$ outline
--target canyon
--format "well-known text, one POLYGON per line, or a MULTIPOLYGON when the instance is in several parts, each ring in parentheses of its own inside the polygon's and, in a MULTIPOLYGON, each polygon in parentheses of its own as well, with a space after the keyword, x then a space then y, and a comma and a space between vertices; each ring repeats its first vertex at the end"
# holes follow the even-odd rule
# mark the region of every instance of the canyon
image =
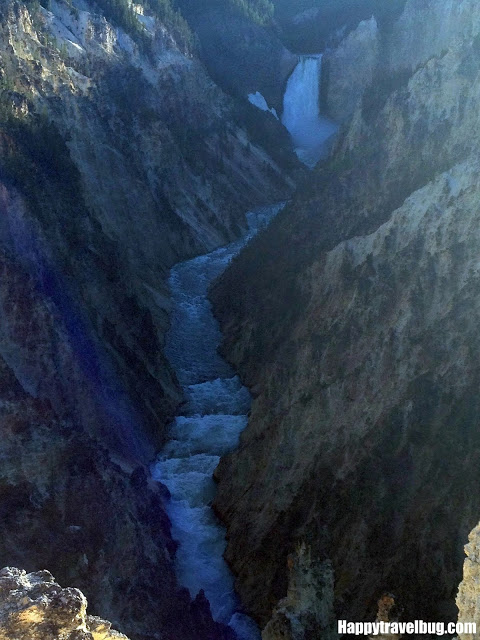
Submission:
POLYGON ((95 2, 91 0, 0 0, 0 458, 0 604, 0 637, 10 640, 111 640, 312 640, 336 638, 336 619, 374 620, 384 593, 394 600, 399 619, 478 620, 478 399, 479 178, 477 104, 480 92, 480 11, 473 0, 420 0, 344 2, 329 13, 326 3, 302 0, 296 9, 281 0, 95 2))
MULTIPOLYGON (((95 613, 135 640, 162 639, 232 638, 232 633, 212 619, 208 602, 202 594, 191 594, 178 583, 174 569, 176 545, 165 509, 168 489, 152 480, 147 466, 165 441, 166 427, 181 400, 181 389, 162 349, 171 306, 167 283, 169 268, 178 261, 212 250, 240 236, 247 227, 245 210, 284 198, 293 190, 293 175, 301 169, 288 145, 272 156, 251 132, 236 101, 214 84, 188 43, 188 29, 179 17, 161 18, 136 7, 148 27, 148 50, 137 34, 108 21, 94 4, 1 2, 0 35, 1 106, 0 253, 2 280, 0 334, 2 461, 0 472, 1 518, 0 564, 32 572, 49 569, 62 586, 82 589, 95 613)), ((268 126, 288 138, 274 118, 268 126)))
POLYGON ((330 160, 320 165, 266 232, 251 243, 214 286, 212 299, 225 336, 222 351, 255 396, 250 418, 237 450, 223 458, 215 474, 220 486, 214 507, 228 528, 227 560, 237 576, 236 587, 250 614, 281 637, 317 638, 320 628, 330 634, 335 619, 373 620, 381 593, 394 593, 406 619, 455 620, 455 598, 462 571, 463 547, 478 518, 477 403, 478 347, 476 324, 478 182, 476 104, 478 97, 478 7, 472 2, 443 3, 409 0, 394 24, 363 23, 325 57, 329 70, 326 104, 342 106, 342 128, 330 160), (322 594, 313 607, 312 593, 322 594), (300 562, 302 579, 294 571, 300 562))

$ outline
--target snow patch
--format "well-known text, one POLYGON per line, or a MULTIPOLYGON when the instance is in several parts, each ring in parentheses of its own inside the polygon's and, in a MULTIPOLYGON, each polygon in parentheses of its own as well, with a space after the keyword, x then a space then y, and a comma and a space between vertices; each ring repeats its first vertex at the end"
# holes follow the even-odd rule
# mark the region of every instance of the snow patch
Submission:
POLYGON ((248 94, 248 99, 250 103, 260 109, 260 110, 272 113, 277 120, 279 119, 277 113, 275 109, 269 107, 267 102, 263 95, 258 91, 256 93, 252 93, 248 94))

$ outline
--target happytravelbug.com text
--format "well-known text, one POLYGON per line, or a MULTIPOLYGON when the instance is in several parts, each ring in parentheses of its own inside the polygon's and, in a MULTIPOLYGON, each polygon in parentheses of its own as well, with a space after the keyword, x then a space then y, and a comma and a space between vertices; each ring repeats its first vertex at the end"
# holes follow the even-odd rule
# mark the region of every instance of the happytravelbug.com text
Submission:
POLYGON ((434 635, 441 636, 446 635, 469 634, 476 635, 476 623, 456 622, 458 623, 430 622, 426 622, 422 620, 418 620, 411 622, 349 622, 345 620, 338 620, 338 633, 342 635, 346 634, 351 635, 366 636, 389 635, 434 635))

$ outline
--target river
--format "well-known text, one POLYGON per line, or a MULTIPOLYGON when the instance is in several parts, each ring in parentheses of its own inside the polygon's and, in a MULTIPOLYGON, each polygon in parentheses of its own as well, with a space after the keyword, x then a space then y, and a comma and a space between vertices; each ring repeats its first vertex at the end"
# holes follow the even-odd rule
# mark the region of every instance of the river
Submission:
POLYGON ((233 257, 279 212, 283 205, 278 204, 247 214, 248 231, 242 239, 208 254, 177 264, 171 271, 169 282, 173 306, 170 329, 167 334, 165 353, 183 388, 185 402, 169 430, 169 439, 153 468, 153 477, 168 487, 171 497, 166 506, 172 525, 172 536, 179 544, 176 556, 176 571, 180 584, 188 588, 193 599, 202 588, 210 602, 213 618, 232 627, 240 640, 258 640, 261 634, 255 623, 243 613, 234 589, 234 579, 223 557, 226 544, 224 528, 214 515, 211 505, 216 489, 212 476, 221 456, 237 447, 241 431, 246 427, 251 401, 250 393, 242 384, 230 366, 217 352, 221 339, 221 333, 207 296, 210 284, 223 272, 233 257))

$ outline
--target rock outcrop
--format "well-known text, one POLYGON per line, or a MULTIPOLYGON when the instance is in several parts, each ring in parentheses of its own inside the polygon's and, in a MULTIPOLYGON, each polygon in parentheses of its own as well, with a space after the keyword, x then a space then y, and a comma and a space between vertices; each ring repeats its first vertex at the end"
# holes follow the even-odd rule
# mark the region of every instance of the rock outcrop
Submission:
POLYGON ((0 640, 129 640, 126 636, 113 630, 109 622, 87 614, 87 600, 80 590, 60 587, 49 572, 45 570, 28 574, 24 571, 11 567, 0 570, 0 640))
POLYGON ((312 561, 311 550, 305 543, 298 543, 294 553, 289 556, 287 562, 289 576, 287 596, 279 602, 273 613, 272 618, 263 631, 261 640, 277 640, 281 638, 287 640, 303 640, 306 628, 312 628, 325 639, 338 637, 333 628, 334 574, 329 560, 321 563, 312 561))
POLYGON ((465 633, 458 633, 459 640, 472 640, 478 637, 478 631, 480 623, 480 602, 479 598, 480 570, 479 546, 480 542, 480 525, 477 525, 469 534, 468 543, 465 547, 465 553, 467 557, 464 562, 463 571, 463 579, 459 586, 456 601, 458 609, 458 621, 462 623, 476 623, 477 627, 477 634, 465 633))
POLYGON ((474 46, 480 30, 478 23, 478 13, 474 2, 420 2, 416 0, 407 0, 403 11, 394 23, 385 25, 378 7, 375 15, 361 23, 342 40, 327 50, 325 56, 326 71, 323 91, 327 109, 338 122, 345 123, 352 117, 363 96, 366 102, 375 101, 380 93, 387 94, 430 61, 441 58, 451 51, 464 50, 466 42, 474 46))
POLYGON ((275 7, 275 18, 281 28, 281 37, 290 50, 301 53, 318 53, 322 51, 327 51, 337 46, 350 32, 355 30, 360 22, 369 21, 373 14, 383 24, 387 26, 391 24, 404 8, 406 0, 391 0, 387 3, 382 0, 343 0, 338 3, 323 3, 316 0, 303 0, 293 3, 288 0, 272 0, 275 7))
MULTIPOLYGON (((266 627, 288 590, 287 558, 301 540, 311 547, 313 564, 331 560, 335 578, 335 614, 339 619, 374 620, 381 593, 394 593, 404 609, 404 619, 455 620, 454 598, 461 574, 463 541, 478 519, 478 389, 480 352, 477 329, 479 280, 477 263, 479 178, 477 105, 480 94, 477 7, 468 1, 450 4, 410 0, 400 21, 382 34, 384 55, 392 33, 411 42, 412 34, 399 27, 409 14, 424 18, 409 23, 420 39, 427 15, 450 34, 438 55, 430 50, 411 68, 398 64, 398 72, 384 75, 381 67, 344 128, 331 161, 317 169, 314 181, 299 193, 268 229, 233 263, 213 289, 212 298, 225 334, 224 353, 240 370, 255 396, 251 417, 238 451, 223 459, 216 473, 220 488, 215 507, 229 528, 228 560, 238 576, 237 587, 250 612, 266 627), (451 21, 452 13, 468 16, 460 30, 451 21)), ((316 630, 310 624, 304 627, 305 639, 316 630)))
POLYGON ((430 0, 422 2, 418 0, 407 0, 404 11, 394 25, 389 40, 388 55, 383 62, 391 69, 408 68, 412 70, 426 61, 433 57, 440 57, 449 49, 462 47, 478 35, 480 26, 477 6, 473 0, 462 0, 458 2, 448 0, 440 4, 430 0), (421 31, 423 37, 418 37, 421 31))

